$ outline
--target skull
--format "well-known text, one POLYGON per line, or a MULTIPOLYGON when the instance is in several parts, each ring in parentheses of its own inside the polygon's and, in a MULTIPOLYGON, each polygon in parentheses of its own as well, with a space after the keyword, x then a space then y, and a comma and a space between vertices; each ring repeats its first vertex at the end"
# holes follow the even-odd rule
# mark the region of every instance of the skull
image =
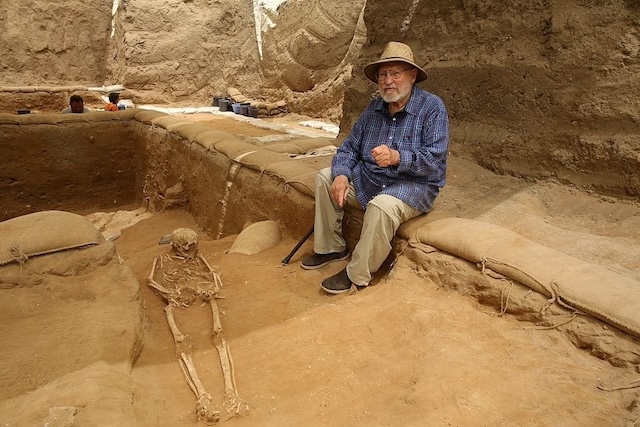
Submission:
POLYGON ((188 259, 192 259, 196 257, 198 249, 198 235, 194 230, 187 228, 179 228, 170 233, 170 243, 173 249, 176 253, 178 255, 188 259))

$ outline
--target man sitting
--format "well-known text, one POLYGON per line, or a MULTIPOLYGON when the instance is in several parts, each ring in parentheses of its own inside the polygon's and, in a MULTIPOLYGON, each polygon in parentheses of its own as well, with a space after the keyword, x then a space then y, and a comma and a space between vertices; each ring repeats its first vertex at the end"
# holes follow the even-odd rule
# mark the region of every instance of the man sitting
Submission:
POLYGON ((117 111, 125 108, 122 106, 118 105, 119 98, 119 94, 116 92, 110 92, 108 96, 109 102, 104 106, 105 111, 117 111))
POLYGON ((380 96, 373 100, 358 119, 349 135, 338 149, 330 168, 323 169, 317 174, 315 192, 314 255, 301 262, 304 269, 316 269, 335 261, 346 259, 349 255, 342 233, 342 222, 345 203, 364 209, 364 216, 360 238, 345 269, 323 281, 321 286, 324 291, 335 294, 349 291, 352 285, 367 286, 391 251, 391 241, 400 224, 423 213, 429 212, 440 189, 445 184, 446 162, 449 142, 448 117, 444 104, 440 98, 413 85, 428 78, 426 72, 414 63, 412 48, 402 43, 389 42, 379 60, 368 64, 364 70, 365 76, 377 84, 380 96))
POLYGON ((79 95, 71 95, 69 106, 62 110, 62 113, 86 113, 91 111, 88 108, 84 107, 83 98, 79 95))

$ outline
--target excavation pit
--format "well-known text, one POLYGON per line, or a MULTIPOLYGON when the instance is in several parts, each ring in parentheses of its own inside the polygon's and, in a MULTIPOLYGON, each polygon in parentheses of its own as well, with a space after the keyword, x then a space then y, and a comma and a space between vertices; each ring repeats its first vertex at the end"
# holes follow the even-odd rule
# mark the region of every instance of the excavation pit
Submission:
MULTIPOLYGON (((34 257, 0 267, 4 342, 10 343, 3 352, 3 418, 11 424, 31 425, 63 416, 85 425, 110 419, 121 425, 195 425, 194 396, 182 377, 160 298, 145 283, 153 259, 168 250, 157 240, 171 230, 186 226, 199 231, 201 253, 221 272, 226 297, 219 301, 225 333, 234 357, 239 393, 249 406, 249 415, 229 422, 237 425, 298 424, 441 424, 446 421, 461 425, 494 421, 526 424, 534 417, 542 424, 614 424, 635 415, 629 410, 633 389, 614 393, 602 390, 630 384, 637 361, 637 338, 604 321, 581 315, 563 325, 575 313, 557 305, 550 306, 544 319, 540 313, 549 298, 514 281, 486 274, 475 263, 419 241, 410 241, 419 229, 453 217, 478 218, 485 211, 528 194, 553 190, 511 180, 490 183, 498 190, 484 198, 488 204, 480 206, 468 188, 467 210, 457 205, 462 189, 476 185, 463 171, 475 170, 471 165, 452 158, 450 187, 433 213, 401 229, 396 245, 401 255, 390 273, 382 270, 371 287, 354 295, 332 298, 318 290, 319 281, 343 265, 323 271, 303 271, 296 263, 313 249, 309 240, 286 268, 279 263, 311 225, 314 203, 309 189, 316 171, 330 162, 330 156, 291 158, 327 144, 323 141, 295 142, 252 139, 179 117, 144 111, 126 111, 77 117, 56 115, 0 116, 1 158, 10 159, 2 170, 0 204, 5 220, 38 211, 56 209, 85 214, 102 210, 125 210, 146 206, 154 215, 128 228, 112 243, 104 241, 90 248, 34 257), (279 221, 285 234, 281 242, 258 256, 226 253, 245 225, 267 219, 279 221), (474 307, 474 299, 486 304, 474 307)), ((211 337, 210 309, 196 306, 175 315, 194 341, 194 360, 214 401, 223 400, 222 379, 211 337)), ((357 236, 358 212, 351 212, 348 228, 351 245, 357 236)), ((635 265, 619 256, 616 270, 623 273, 635 265)))

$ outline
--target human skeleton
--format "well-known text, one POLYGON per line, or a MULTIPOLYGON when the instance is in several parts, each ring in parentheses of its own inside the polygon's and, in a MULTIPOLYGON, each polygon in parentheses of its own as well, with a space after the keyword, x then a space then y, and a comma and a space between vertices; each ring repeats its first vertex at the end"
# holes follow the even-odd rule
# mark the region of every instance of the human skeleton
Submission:
POLYGON ((248 406, 238 395, 235 381, 234 368, 229 347, 223 337, 219 310, 215 300, 220 298, 219 294, 222 284, 220 276, 198 251, 198 237, 196 231, 186 228, 179 228, 167 236, 171 247, 169 253, 155 258, 148 279, 148 285, 159 293, 168 304, 164 309, 176 346, 176 350, 180 353, 179 362, 186 380, 197 399, 196 408, 198 420, 204 420, 209 423, 214 423, 220 420, 220 410, 216 409, 211 396, 204 388, 197 374, 191 355, 191 347, 187 341, 188 337, 180 332, 173 314, 174 307, 186 308, 198 300, 210 304, 213 320, 212 340, 219 354, 224 381, 225 391, 224 400, 220 406, 224 409, 227 418, 245 415, 248 411, 248 406))

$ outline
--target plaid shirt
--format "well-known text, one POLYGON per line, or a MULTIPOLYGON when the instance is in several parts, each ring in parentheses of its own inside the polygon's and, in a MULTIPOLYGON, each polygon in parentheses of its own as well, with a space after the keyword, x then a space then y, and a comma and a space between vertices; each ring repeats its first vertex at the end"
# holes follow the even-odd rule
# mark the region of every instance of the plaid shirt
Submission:
POLYGON ((448 124, 448 116, 443 102, 439 97, 414 86, 410 99, 402 111, 390 116, 387 104, 379 97, 371 102, 360 117, 332 160, 332 176, 345 175, 353 183, 358 201, 364 208, 377 194, 386 194, 396 197, 418 210, 428 212, 431 208, 440 189, 445 184, 446 166, 449 139, 448 124), (398 166, 378 167, 371 153, 372 149, 383 144, 400 152, 400 162, 398 166))

